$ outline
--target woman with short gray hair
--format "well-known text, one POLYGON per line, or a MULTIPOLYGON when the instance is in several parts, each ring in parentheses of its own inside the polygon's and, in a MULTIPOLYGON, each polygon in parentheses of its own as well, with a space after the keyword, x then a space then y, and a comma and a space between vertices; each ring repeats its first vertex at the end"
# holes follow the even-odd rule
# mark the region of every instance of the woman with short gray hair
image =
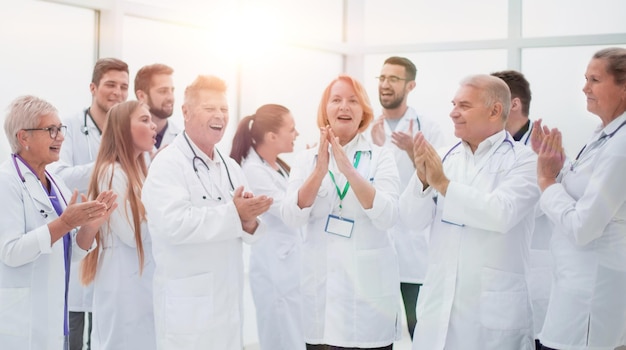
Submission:
POLYGON ((110 191, 102 194, 95 200, 90 201, 82 194, 82 203, 77 203, 77 190, 72 194, 62 181, 53 177, 45 170, 46 165, 58 160, 61 147, 64 140, 65 126, 61 124, 56 108, 46 101, 34 96, 21 96, 12 102, 5 120, 4 128, 12 150, 10 158, 0 165, 0 197, 5 204, 0 214, 0 310, 0 342, 3 348, 36 350, 45 349, 67 349, 68 326, 67 295, 70 260, 80 260, 94 245, 94 237, 99 227, 116 207, 115 201, 116 195, 110 191))

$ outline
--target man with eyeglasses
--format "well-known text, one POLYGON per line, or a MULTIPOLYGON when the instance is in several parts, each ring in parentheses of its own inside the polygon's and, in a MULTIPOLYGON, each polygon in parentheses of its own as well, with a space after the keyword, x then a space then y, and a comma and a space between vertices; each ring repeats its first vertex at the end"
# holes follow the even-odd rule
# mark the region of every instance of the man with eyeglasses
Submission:
MULTIPOLYGON (((417 70, 413 62, 406 58, 393 56, 386 59, 383 65, 378 81, 379 100, 382 107, 382 114, 373 124, 371 131, 371 136, 374 143, 380 146, 388 147, 393 151, 401 180, 401 188, 406 188, 411 176, 415 171, 413 160, 413 137, 419 130, 434 146, 442 146, 444 139, 443 134, 438 124, 431 119, 418 114, 415 110, 407 105, 408 94, 416 87, 415 79, 417 70)), ((416 320, 415 308, 420 288, 426 273, 427 259, 427 237, 428 229, 417 231, 399 222, 389 232, 398 256, 401 285, 401 290, 407 321, 408 330, 412 340, 416 320)))
MULTIPOLYGON (((129 76, 128 64, 116 58, 102 58, 96 62, 89 87, 92 97, 91 106, 64 120, 67 130, 59 161, 51 164, 50 170, 62 178, 68 186, 86 195, 94 163, 96 159, 100 143, 102 131, 106 123, 107 113, 115 104, 126 101, 128 96, 129 76)), ((81 262, 71 264, 71 270, 69 294, 70 328, 70 350, 82 350, 86 339, 87 349, 90 349, 92 286, 81 286, 78 271, 81 262), (87 331, 84 335, 85 321, 87 316, 87 331)))

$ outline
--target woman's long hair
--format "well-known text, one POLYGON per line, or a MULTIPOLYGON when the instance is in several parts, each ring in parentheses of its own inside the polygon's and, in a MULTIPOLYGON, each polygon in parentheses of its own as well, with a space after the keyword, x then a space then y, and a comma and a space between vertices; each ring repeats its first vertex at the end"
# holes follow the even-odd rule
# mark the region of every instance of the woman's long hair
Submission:
MULTIPOLYGON (((115 163, 118 163, 128 179, 128 186, 123 200, 129 202, 131 211, 130 216, 124 204, 124 209, 126 216, 133 225, 137 250, 140 275, 143 271, 144 259, 144 253, 141 234, 141 223, 145 218, 145 209, 141 200, 141 191, 147 172, 147 168, 143 153, 136 157, 131 131, 131 114, 141 107, 143 103, 136 101, 126 101, 118 104, 111 108, 107 114, 106 124, 90 181, 88 191, 89 198, 96 198, 100 193, 100 181, 104 178, 110 179, 106 189, 111 189, 114 176, 115 163)), ((96 275, 99 253, 101 249, 102 232, 101 228, 96 236, 98 248, 88 254, 81 263, 81 282, 86 285, 92 282, 96 275)))
MULTIPOLYGON (((234 136, 230 155, 239 165, 248 155, 251 147, 256 150, 257 145, 262 143, 266 133, 271 132, 278 133, 285 122, 284 116, 291 112, 286 107, 275 104, 267 104, 258 108, 255 114, 246 117, 241 120, 234 136)), ((282 168, 289 172, 290 168, 286 162, 279 158, 275 160, 282 168)))

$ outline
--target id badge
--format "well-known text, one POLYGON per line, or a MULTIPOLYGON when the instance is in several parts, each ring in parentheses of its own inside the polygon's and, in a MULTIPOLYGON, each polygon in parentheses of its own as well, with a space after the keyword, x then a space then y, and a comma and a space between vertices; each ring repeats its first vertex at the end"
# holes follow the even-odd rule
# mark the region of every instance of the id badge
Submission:
POLYGON ((326 232, 348 238, 352 237, 351 236, 354 224, 354 220, 344 218, 333 215, 329 215, 327 221, 325 229, 326 232))

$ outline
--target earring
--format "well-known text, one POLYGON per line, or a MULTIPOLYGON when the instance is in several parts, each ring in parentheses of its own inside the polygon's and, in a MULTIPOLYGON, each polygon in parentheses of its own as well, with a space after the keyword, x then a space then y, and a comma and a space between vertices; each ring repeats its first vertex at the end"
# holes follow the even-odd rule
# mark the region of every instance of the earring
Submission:
POLYGON ((25 146, 25 150, 28 151, 29 151, 29 146, 27 146, 29 145, 25 146))

